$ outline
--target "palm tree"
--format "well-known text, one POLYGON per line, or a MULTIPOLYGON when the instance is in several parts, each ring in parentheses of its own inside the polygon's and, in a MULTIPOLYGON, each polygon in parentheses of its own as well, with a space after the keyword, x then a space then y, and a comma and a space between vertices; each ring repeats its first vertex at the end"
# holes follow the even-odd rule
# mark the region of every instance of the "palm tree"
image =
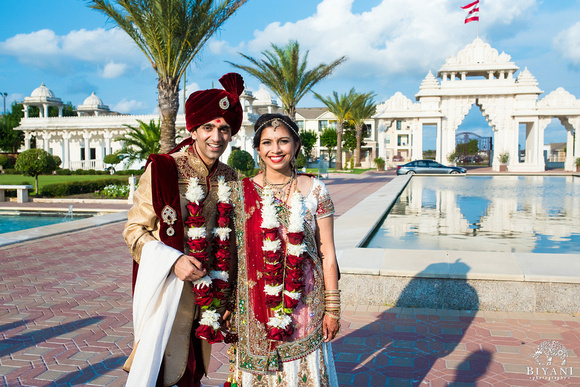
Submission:
POLYGON ((354 157, 355 161, 355 167, 361 167, 361 148, 364 120, 373 116, 376 112, 376 106, 373 100, 375 94, 371 92, 370 93, 360 94, 357 99, 357 102, 351 112, 352 116, 352 120, 355 126, 356 140, 356 145, 354 157))
POLYGON ((337 119, 337 126, 336 130, 337 134, 336 157, 335 170, 342 170, 342 138, 344 122, 352 118, 352 110, 356 103, 358 103, 358 99, 360 95, 356 93, 353 87, 348 94, 343 94, 339 96, 335 90, 332 95, 334 96, 324 97, 316 93, 313 94, 316 98, 326 105, 329 110, 337 119))
POLYGON ((168 153, 175 145, 175 122, 179 106, 179 87, 180 81, 187 67, 214 33, 246 0, 114 0, 122 9, 115 8, 108 0, 90 0, 90 7, 103 13, 115 21, 117 25, 129 35, 150 61, 158 76, 158 107, 162 119, 161 130, 161 152, 168 153))
POLYGON ((160 153, 160 144, 161 126, 152 119, 149 124, 147 124, 140 120, 135 120, 139 123, 139 127, 134 127, 127 124, 123 125, 130 130, 121 137, 114 140, 117 141, 122 141, 123 143, 122 149, 118 153, 119 157, 124 161, 125 166, 128 166, 134 162, 147 160, 150 154, 156 154, 160 153))
POLYGON ((276 95, 282 102, 285 113, 295 121, 296 107, 301 98, 317 83, 331 74, 336 67, 347 59, 344 55, 330 64, 321 63, 311 70, 307 70, 308 50, 301 58, 299 45, 298 41, 289 41, 285 46, 281 47, 271 43, 272 51, 264 50, 261 54, 266 58, 259 61, 245 54, 239 53, 253 65, 241 65, 230 62, 234 67, 241 69, 258 79, 276 95))

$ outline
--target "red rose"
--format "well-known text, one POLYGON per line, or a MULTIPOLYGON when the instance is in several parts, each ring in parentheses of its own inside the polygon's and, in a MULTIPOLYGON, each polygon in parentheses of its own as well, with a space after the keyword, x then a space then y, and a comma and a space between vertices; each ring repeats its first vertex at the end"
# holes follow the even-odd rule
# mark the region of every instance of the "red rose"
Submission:
POLYGON ((223 216, 219 215, 218 218, 217 222, 219 227, 226 227, 229 225, 230 221, 230 217, 228 216, 223 216))
POLYGON ((214 296, 213 292, 210 293, 204 296, 199 296, 196 294, 195 304, 201 306, 206 306, 211 304, 213 300, 214 296))
POLYGON ((286 259, 286 263, 288 267, 297 268, 301 265, 304 259, 304 255, 299 256, 289 255, 288 255, 286 259))
POLYGON ((271 272, 278 271, 282 270, 282 263, 280 262, 274 262, 276 263, 270 262, 266 262, 264 266, 264 271, 267 272, 271 272))
POLYGON ((213 283, 213 288, 217 290, 221 290, 226 289, 228 288, 228 284, 227 282, 220 279, 214 279, 212 283, 213 283))
POLYGON ((207 286, 198 287, 194 286, 193 285, 192 292, 197 295, 195 296, 204 297, 211 294, 211 287, 207 286))
POLYGON ((221 239, 217 238, 216 239, 216 243, 219 249, 228 249, 230 244, 229 240, 227 239, 223 241, 221 239))
POLYGON ((216 268, 221 271, 229 271, 230 267, 230 262, 226 260, 221 260, 223 261, 217 261, 215 264, 216 268))
POLYGON ((270 308, 278 306, 282 301, 282 299, 281 295, 271 296, 273 295, 265 295, 265 301, 266 305, 270 308))
POLYGON ((195 239, 191 239, 187 241, 191 251, 195 251, 200 252, 205 250, 208 245, 208 243, 207 239, 203 238, 197 238, 195 239))
POLYGON ((206 251, 202 251, 198 252, 193 252, 189 255, 195 258, 202 263, 204 263, 207 261, 208 257, 208 253, 206 251))
POLYGON ((221 202, 217 204, 217 209, 220 216, 224 216, 229 218, 231 216, 231 212, 233 209, 233 205, 228 203, 221 203, 221 202))
POLYGON ((185 223, 187 226, 192 227, 200 227, 204 225, 205 223, 205 218, 202 216, 190 216, 186 219, 185 223))
POLYGON ((188 211, 191 216, 201 216, 203 207, 200 205, 191 202, 186 205, 188 211))
POLYGON ((296 300, 292 298, 285 294, 284 295, 284 299, 285 307, 288 308, 295 308, 297 305, 299 300, 298 299, 296 300))
POLYGON ((268 331, 267 335, 267 339, 275 341, 283 341, 286 336, 286 334, 284 330, 280 328, 275 327, 271 327, 268 331))
POLYGON ((289 323, 284 331, 285 335, 288 337, 292 335, 294 331, 294 325, 289 323))
POLYGON ((289 269, 289 267, 286 271, 286 278, 293 282, 297 282, 301 281, 303 275, 303 271, 300 269, 289 269))
POLYGON ((281 261, 281 253, 278 251, 275 252, 271 251, 267 251, 264 255, 265 259, 267 262, 272 264, 277 263, 281 261))
POLYGON ((222 342, 224 338, 220 330, 213 330, 213 328, 207 325, 200 325, 196 330, 196 337, 206 340, 210 344, 222 342))
POLYGON ((221 248, 217 250, 215 254, 217 260, 221 261, 230 259, 230 253, 229 249, 227 249, 221 248))
POLYGON ((271 241, 274 241, 278 236, 278 228, 273 228, 265 229, 267 228, 262 228, 262 232, 265 238, 271 241))
POLYGON ((303 286, 302 282, 298 282, 286 281, 284 285, 285 285, 285 290, 290 291, 288 292, 296 291, 300 290, 302 287, 303 286))
POLYGON ((293 232, 291 233, 287 233, 288 240, 290 244, 297 245, 301 244, 304 238, 304 233, 300 232, 293 232))

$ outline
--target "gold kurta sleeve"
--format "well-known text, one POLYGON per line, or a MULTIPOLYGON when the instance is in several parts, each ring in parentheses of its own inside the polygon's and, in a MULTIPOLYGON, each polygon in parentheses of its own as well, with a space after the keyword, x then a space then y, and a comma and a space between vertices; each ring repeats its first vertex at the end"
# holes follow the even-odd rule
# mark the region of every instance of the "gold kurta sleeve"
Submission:
POLYGON ((135 261, 139 264, 143 245, 151 240, 160 240, 159 235, 159 220, 154 210, 152 200, 151 177, 151 168, 147 168, 139 181, 139 186, 134 194, 133 205, 128 214, 128 219, 123 232, 123 236, 131 252, 135 261))

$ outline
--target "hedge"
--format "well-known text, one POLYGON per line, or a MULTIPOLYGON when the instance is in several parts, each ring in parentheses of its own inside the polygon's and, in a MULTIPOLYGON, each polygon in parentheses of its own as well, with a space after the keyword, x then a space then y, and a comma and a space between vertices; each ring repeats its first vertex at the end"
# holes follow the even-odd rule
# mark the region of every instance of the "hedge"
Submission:
POLYGON ((106 178, 104 179, 89 181, 73 181, 65 183, 51 184, 42 187, 39 194, 46 197, 60 197, 79 194, 92 193, 105 187, 111 184, 119 184, 120 179, 116 178, 106 178))

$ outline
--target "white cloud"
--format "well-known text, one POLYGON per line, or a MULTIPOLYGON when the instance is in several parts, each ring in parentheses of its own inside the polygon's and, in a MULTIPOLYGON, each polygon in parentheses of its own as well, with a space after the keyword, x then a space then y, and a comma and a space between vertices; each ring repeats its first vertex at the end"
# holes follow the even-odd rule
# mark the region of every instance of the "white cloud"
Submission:
POLYGON ((115 63, 111 61, 106 64, 102 72, 101 76, 104 78, 116 78, 124 74, 127 68, 127 65, 123 63, 115 63))
POLYGON ((94 63, 121 62, 137 64, 141 65, 144 60, 144 56, 127 34, 118 28, 108 29, 98 28, 94 30, 83 29, 72 31, 65 35, 57 36, 53 30, 45 29, 25 34, 18 34, 0 43, 0 53, 15 56, 22 63, 43 68, 60 65, 63 61, 75 60, 94 63))
POLYGON ((580 66, 580 21, 569 28, 561 32, 555 37, 553 42, 555 47, 561 54, 565 58, 569 59, 573 63, 580 66))
POLYGON ((119 102, 113 106, 112 110, 115 111, 122 113, 130 113, 136 110, 137 110, 141 109, 145 107, 145 104, 141 101, 132 100, 128 100, 124 98, 119 102))
MULTIPOLYGON (((459 7, 465 5, 454 0, 385 0, 367 12, 359 13, 352 13, 353 0, 324 0, 318 5, 316 14, 293 23, 271 23, 262 31, 255 31, 253 40, 247 43, 252 56, 265 49, 269 49, 271 42, 282 45, 291 39, 298 40, 304 50, 310 50, 309 59, 310 63, 329 62, 345 54, 349 59, 346 63, 337 69, 337 75, 355 74, 359 77, 399 74, 419 73, 425 75, 428 70, 437 68, 444 62, 446 57, 455 53, 472 40, 471 33, 475 39, 475 25, 464 25, 465 11, 459 7)), ((481 18, 485 17, 485 26, 490 29, 496 24, 507 24, 523 13, 531 10, 536 4, 536 0, 482 0, 481 5, 481 18)))

